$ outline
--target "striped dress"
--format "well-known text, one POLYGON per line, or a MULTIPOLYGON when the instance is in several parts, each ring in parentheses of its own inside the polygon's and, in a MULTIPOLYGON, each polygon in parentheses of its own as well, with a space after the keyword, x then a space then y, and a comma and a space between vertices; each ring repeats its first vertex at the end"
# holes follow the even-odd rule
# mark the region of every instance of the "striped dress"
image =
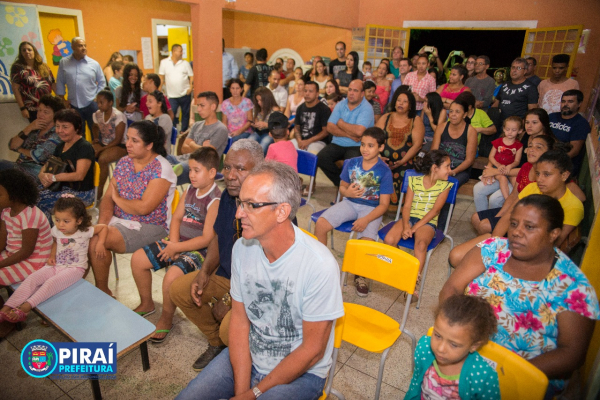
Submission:
POLYGON ((33 253, 26 259, 15 264, 0 269, 0 286, 4 286, 23 281, 28 275, 44 266, 50 254, 53 240, 51 233, 51 229, 48 220, 44 214, 39 208, 34 206, 25 208, 21 213, 14 217, 10 216, 11 208, 6 208, 1 212, 0 217, 6 227, 7 234, 6 241, 6 247, 0 253, 0 261, 17 252, 22 246, 22 231, 26 229, 39 229, 38 235, 33 253))

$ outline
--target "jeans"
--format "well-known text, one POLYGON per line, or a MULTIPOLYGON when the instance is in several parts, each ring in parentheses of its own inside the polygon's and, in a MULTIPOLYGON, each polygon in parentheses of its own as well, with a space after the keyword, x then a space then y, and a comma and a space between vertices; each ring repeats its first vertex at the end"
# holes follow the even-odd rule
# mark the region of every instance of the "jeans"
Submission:
POLYGON ((248 138, 256 141, 260 144, 263 149, 265 155, 266 155, 269 145, 274 142, 273 138, 269 135, 268 131, 264 133, 262 133, 252 132, 249 136, 248 138))
MULTIPOLYGON (((496 179, 493 184, 485 185, 481 181, 476 184, 473 189, 473 193, 476 210, 478 212, 489 209, 500 208, 503 206, 505 200, 500 190, 499 182, 496 179), (489 197, 489 204, 488 201, 488 195, 489 197)), ((512 186, 509 182, 509 191, 512 191, 512 186)))
MULTIPOLYGON (((241 139, 245 139, 250 138, 251 135, 253 135, 253 132, 243 132, 241 134, 231 138, 232 139, 232 143, 234 143, 239 140, 241 139)), ((253 138, 254 140, 254 137, 253 138)))
POLYGON ((335 163, 339 160, 344 160, 361 156, 360 150, 360 146, 346 147, 340 146, 332 143, 324 147, 317 155, 318 159, 317 165, 333 183, 338 188, 340 184, 340 176, 342 169, 338 168, 335 163))
POLYGON ((77 108, 71 105, 71 107, 79 113, 83 121, 82 131, 85 138, 85 125, 86 123, 91 135, 91 133, 94 124, 93 119, 93 115, 98 109, 97 103, 93 100, 88 106, 81 108, 77 108))
POLYGON ((176 126, 179 122, 178 115, 178 111, 181 106, 181 132, 185 132, 189 126, 191 99, 191 95, 185 95, 178 98, 169 97, 169 103, 171 104, 171 108, 174 114, 175 118, 172 125, 176 126))
MULTIPOLYGON (((234 377, 229 355, 229 348, 222 351, 210 364, 191 381, 186 388, 182 390, 175 400, 214 400, 229 399, 234 396, 234 377)), ((276 386, 262 394, 262 400, 317 400, 322 394, 325 383, 325 379, 309 373, 305 373, 289 384, 276 386)), ((251 376, 251 388, 263 380, 265 376, 252 367, 251 376)))

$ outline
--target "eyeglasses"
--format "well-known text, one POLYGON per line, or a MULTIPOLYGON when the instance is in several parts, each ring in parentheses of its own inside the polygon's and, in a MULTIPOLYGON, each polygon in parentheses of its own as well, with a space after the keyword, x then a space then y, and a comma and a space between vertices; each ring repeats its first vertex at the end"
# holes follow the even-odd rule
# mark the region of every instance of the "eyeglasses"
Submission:
POLYGON ((487 64, 483 62, 479 62, 475 64, 477 65, 482 66, 487 64))
POLYGON ((519 71, 523 70, 528 68, 527 67, 515 66, 511 66, 511 70, 515 70, 519 71))
POLYGON ((275 202, 260 202, 256 203, 247 201, 243 201, 238 198, 236 198, 236 203, 237 207, 242 209, 242 211, 245 211, 251 213, 260 208, 271 205, 276 205, 281 203, 275 202))
POLYGON ((465 64, 475 64, 475 62, 473 61, 469 61, 465 64))

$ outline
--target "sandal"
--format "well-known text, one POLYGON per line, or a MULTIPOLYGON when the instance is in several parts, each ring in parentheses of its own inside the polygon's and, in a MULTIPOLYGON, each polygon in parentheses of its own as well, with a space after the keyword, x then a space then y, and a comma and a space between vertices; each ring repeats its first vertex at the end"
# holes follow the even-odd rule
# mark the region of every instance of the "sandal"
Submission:
POLYGON ((28 313, 23 312, 22 310, 18 308, 13 308, 8 314, 6 313, 1 313, 5 321, 12 323, 17 323, 25 321, 27 319, 28 313), (13 313, 16 317, 17 318, 12 318, 9 314, 13 313))
POLYGON ((153 337, 153 336, 148 339, 151 342, 156 344, 164 342, 170 332, 170 331, 172 328, 171 326, 171 329, 165 329, 157 330, 153 333, 155 334, 162 333, 167 333, 161 338, 157 338, 153 337))
POLYGON ((137 314, 145 318, 146 318, 151 315, 155 313, 156 310, 154 308, 153 310, 145 312, 143 311, 136 311, 137 314))

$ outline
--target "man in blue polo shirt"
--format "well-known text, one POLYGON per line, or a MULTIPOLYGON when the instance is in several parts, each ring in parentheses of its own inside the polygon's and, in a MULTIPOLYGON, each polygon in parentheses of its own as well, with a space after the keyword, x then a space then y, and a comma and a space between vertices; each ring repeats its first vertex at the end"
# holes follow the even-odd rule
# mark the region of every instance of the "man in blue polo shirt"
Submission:
POLYGON ((550 125, 553 132, 557 139, 563 142, 571 144, 572 148, 568 153, 572 160, 573 164, 573 170, 571 176, 576 177, 578 176, 584 156, 584 151, 582 151, 585 145, 585 141, 591 130, 588 121, 578 113, 584 97, 582 91, 575 89, 564 91, 561 98, 561 111, 549 114, 550 125))
POLYGON ((338 188, 340 184, 340 177, 341 169, 336 164, 337 161, 344 160, 360 156, 360 142, 363 132, 368 128, 374 126, 374 115, 372 105, 364 98, 363 82, 357 79, 351 82, 348 87, 348 94, 347 98, 338 103, 331 115, 328 121, 327 130, 333 137, 332 142, 320 151, 318 155, 318 166, 333 183, 338 188))
POLYGON ((56 94, 64 100, 67 108, 71 107, 77 111, 91 132, 93 125, 93 115, 98 109, 95 100, 96 96, 106 85, 106 81, 101 67, 98 62, 87 56, 86 41, 80 37, 74 37, 71 43, 73 53, 69 56, 62 58, 59 64, 56 86, 56 94), (68 101, 63 98, 66 93, 65 86, 68 91, 68 101))

